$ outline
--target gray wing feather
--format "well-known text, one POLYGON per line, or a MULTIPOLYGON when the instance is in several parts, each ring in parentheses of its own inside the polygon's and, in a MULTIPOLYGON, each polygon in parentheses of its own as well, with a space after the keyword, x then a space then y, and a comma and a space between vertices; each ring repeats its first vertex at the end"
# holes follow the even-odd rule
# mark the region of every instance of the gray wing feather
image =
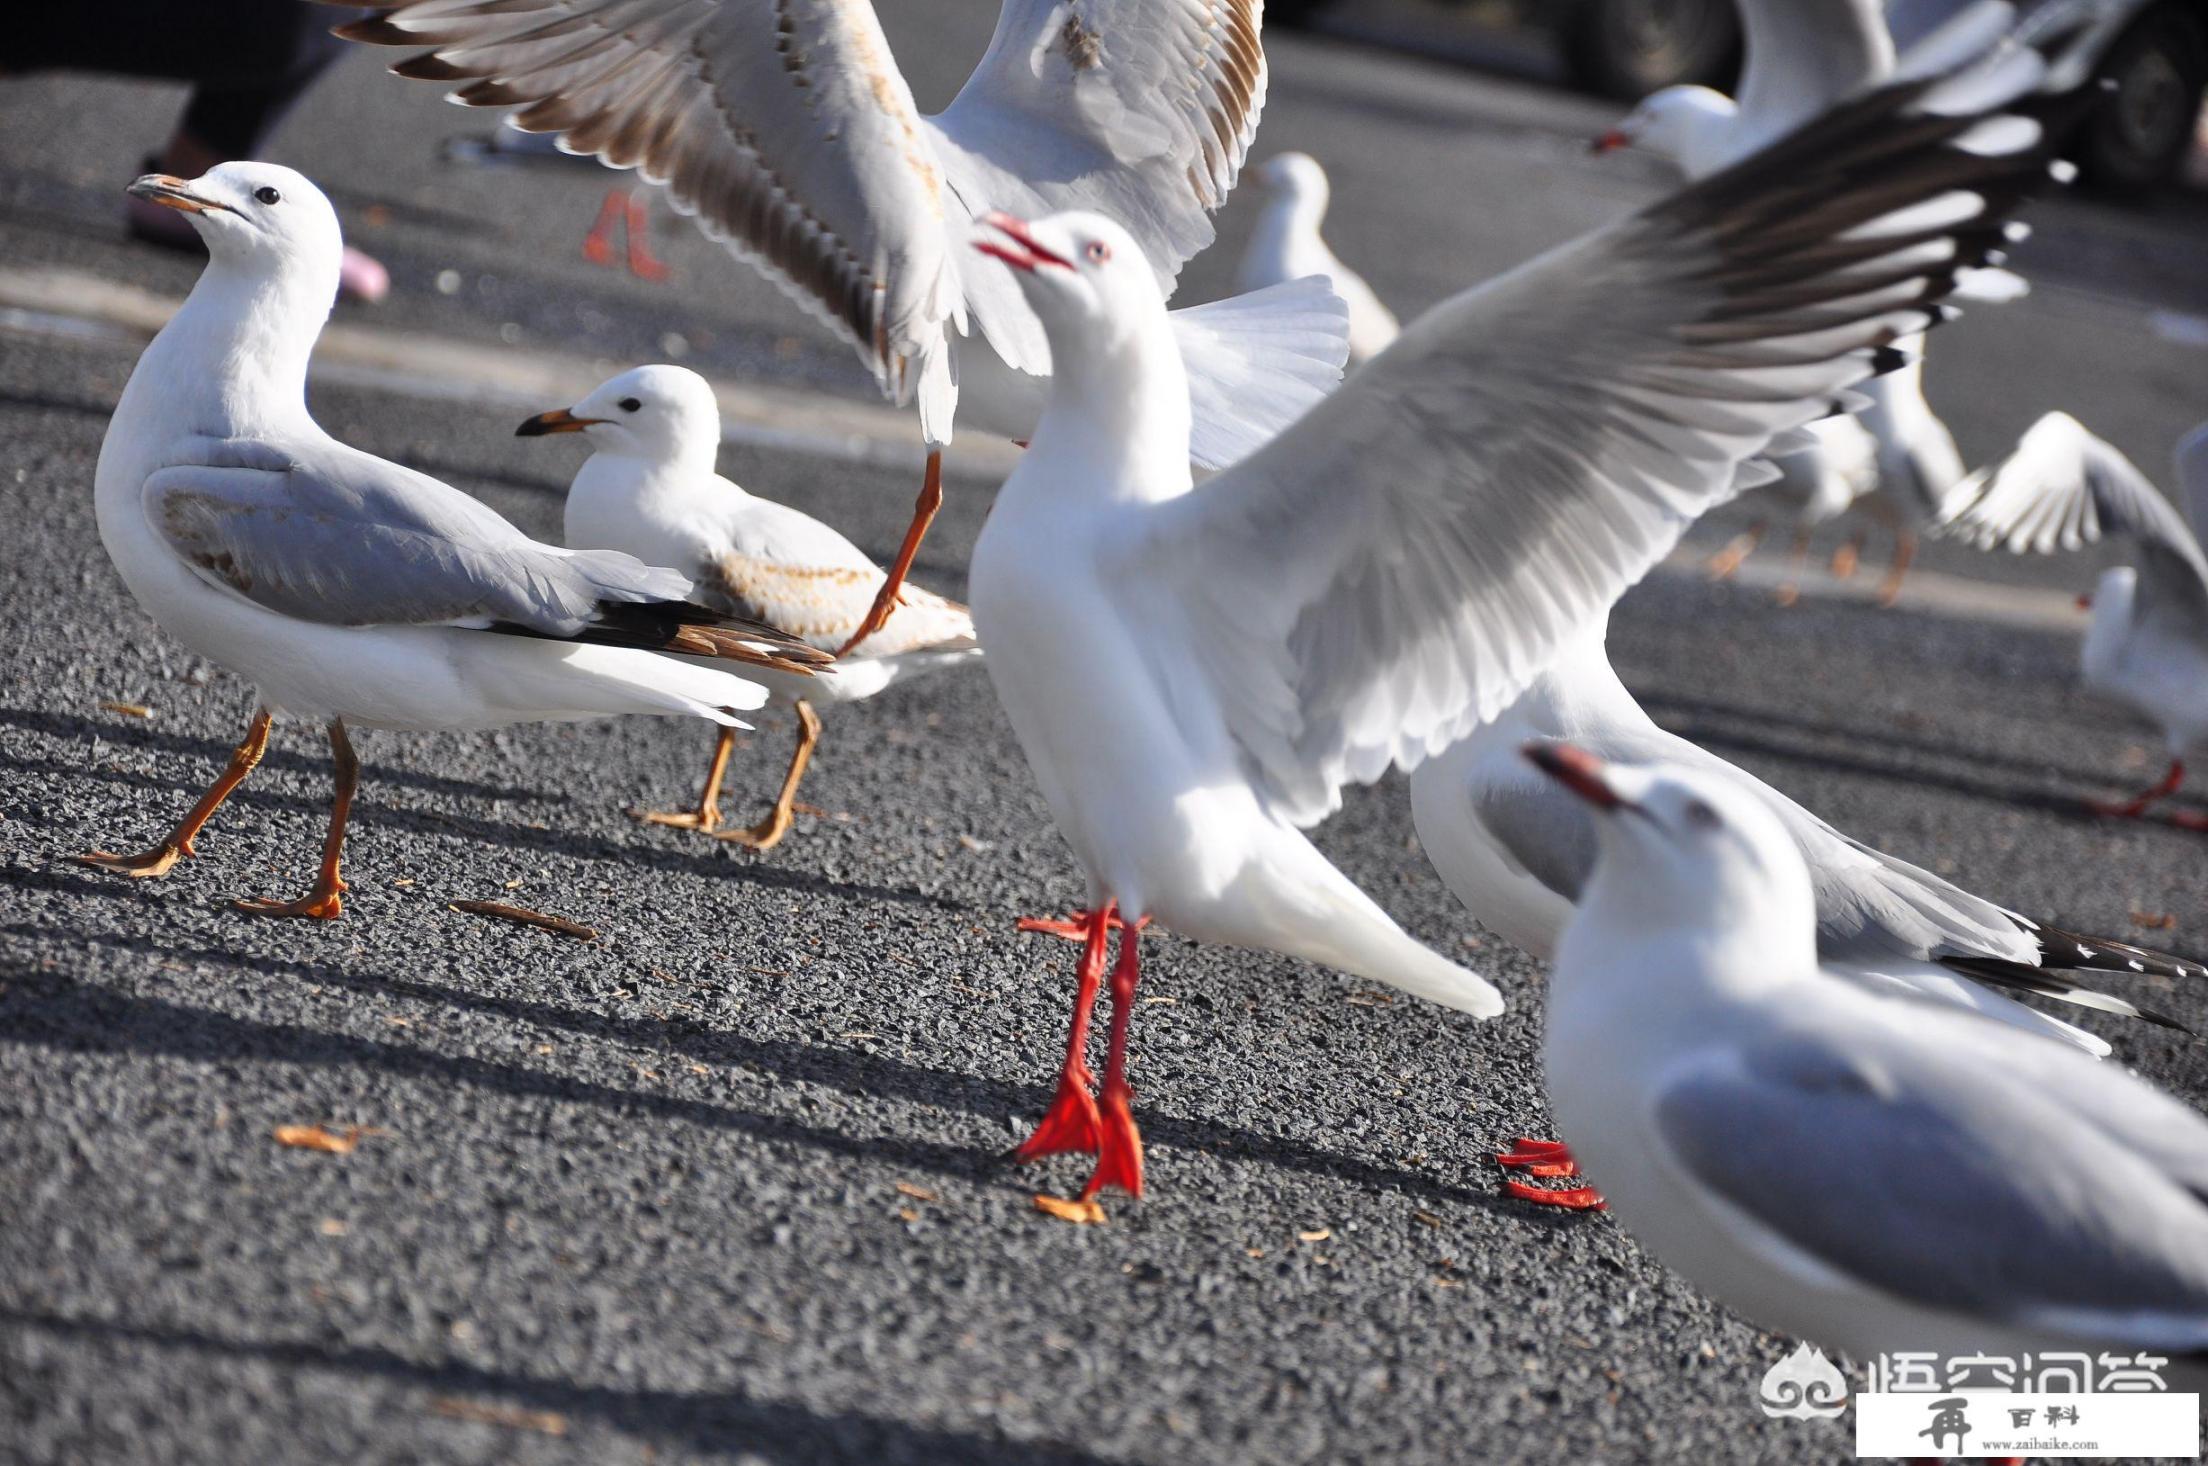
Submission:
POLYGON ((596 618, 600 602, 682 601, 692 585, 685 575, 609 551, 570 552, 535 542, 486 506, 430 477, 332 442, 297 447, 202 439, 177 461, 150 474, 143 491, 148 520, 177 554, 201 576, 282 615, 332 625, 476 623, 506 622, 558 637, 575 635, 596 618))
POLYGON ((2133 1327, 2128 1343, 2197 1347, 2208 1338, 2208 1214, 2199 1185, 2208 1172, 2208 1121, 2132 1077, 2032 1036, 1929 1007, 1908 1014, 1913 1036, 1889 1025, 1879 1046, 1847 1045, 1826 1030, 1790 1032, 1685 1068, 1656 1098, 1657 1127, 1670 1153, 1694 1178, 1802 1254, 1880 1291, 1932 1307, 2013 1322, 2102 1320, 2111 1333, 2133 1327), (2035 1071, 2030 1081, 2009 1066, 2012 1057, 2035 1071))
POLYGON ((1745 62, 1737 98, 1747 151, 1784 135, 1829 107, 1883 80, 1893 68, 1895 53, 1878 0, 1743 0, 1741 8, 1745 62))
MULTIPOLYGON (((1933 320, 1926 304, 1999 240, 1998 215, 2044 166, 2048 144, 2033 126, 2005 130, 2023 151, 1967 152, 1948 146, 1981 119, 1947 106, 1946 81, 1901 84, 1845 106, 1756 157, 1438 307, 1269 446, 1155 515, 1153 530, 1122 551, 1127 575, 1170 580, 1170 593, 1144 598, 1160 634, 1197 649, 1248 767, 1284 818, 1310 824, 1338 806, 1341 785, 1414 764, 1507 707, 1566 637, 1588 624, 1667 552, 1693 518, 1734 491, 1742 465, 1873 370, 1874 349, 1933 320)), ((2028 92, 2044 72, 2036 55, 2009 49, 1956 84, 1996 102, 2028 92)))

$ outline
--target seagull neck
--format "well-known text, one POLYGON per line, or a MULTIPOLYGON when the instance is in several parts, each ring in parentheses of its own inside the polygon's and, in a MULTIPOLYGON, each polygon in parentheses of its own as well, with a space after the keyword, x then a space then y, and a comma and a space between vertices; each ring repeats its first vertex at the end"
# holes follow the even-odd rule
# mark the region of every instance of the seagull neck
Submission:
POLYGON ((1627 969, 1622 982, 1660 1009, 1701 997, 1746 998, 1769 993, 1817 971, 1816 910, 1806 870, 1771 872, 1769 880, 1714 879, 1683 887, 1679 873, 1607 849, 1581 901, 1582 918, 1573 922, 1559 948, 1558 967, 1563 969, 1575 932, 1588 962, 1627 969), (1650 968, 1633 954, 1656 950, 1679 954, 1684 960, 1660 970, 1650 968))
POLYGON ((1053 374, 1049 400, 1032 440, 1029 453, 1080 464, 1082 471, 1060 475, 1050 491, 1062 503, 1070 494, 1085 493, 1108 502, 1156 502, 1184 495, 1192 486, 1189 462, 1191 419, 1187 380, 1177 343, 1161 312, 1154 330, 1135 332, 1109 346, 1052 344, 1053 374))
POLYGON ((1523 700, 1536 716, 1529 719, 1539 736, 1572 740, 1614 733, 1624 724, 1648 724, 1650 720, 1616 674, 1606 655, 1606 618, 1562 643, 1541 675, 1529 687, 1523 700))
POLYGON ((176 355, 179 368, 162 375, 175 399, 202 412, 206 428, 234 434, 290 427, 308 418, 304 391, 309 359, 335 298, 334 273, 302 269, 257 273, 211 261, 182 307, 147 351, 148 358, 176 355))

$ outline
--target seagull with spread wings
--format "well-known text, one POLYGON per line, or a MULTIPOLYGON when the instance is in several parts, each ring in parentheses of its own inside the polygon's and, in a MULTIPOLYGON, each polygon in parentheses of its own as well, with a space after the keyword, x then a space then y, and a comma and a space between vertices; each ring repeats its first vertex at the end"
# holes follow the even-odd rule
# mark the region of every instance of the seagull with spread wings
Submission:
MULTIPOLYGON (((921 115, 868 0, 405 0, 337 29, 351 40, 427 49, 392 68, 404 76, 463 84, 451 96, 466 105, 519 107, 508 121, 665 185, 674 204, 850 343, 894 400, 916 399, 929 458, 916 514, 874 604, 844 650, 882 627, 940 499, 940 449, 950 441, 959 388, 955 336, 977 333, 1016 372, 1047 376, 1053 362, 1044 330, 1017 287, 958 248, 986 211, 1101 210, 1125 224, 1165 295, 1185 261, 1214 238, 1210 216, 1232 189, 1267 91, 1260 0, 1005 0, 988 50, 948 108, 921 115)), ((1204 467, 1223 467, 1270 438, 1336 381, 1344 350, 1339 306, 1322 285, 1302 281, 1247 299, 1173 313, 1195 425, 1188 451, 1204 467)))
POLYGON ((2006 7, 1994 6, 1976 23, 1960 67, 1907 78, 1852 100, 1733 167, 1438 306, 1273 442, 1197 488, 1187 467, 1188 399, 1155 278, 1128 233, 1094 214, 994 218, 981 250, 1008 266, 1052 337, 1053 395, 1030 448, 1000 492, 973 556, 970 596, 989 671, 1054 817, 1089 878, 1076 1006, 1056 1099, 1020 1154, 1097 1150, 1088 1196, 1109 1185, 1140 1192, 1143 1165, 1126 1069, 1143 918, 1194 938, 1307 958, 1487 1017, 1501 1011, 1494 987, 1410 937, 1321 855, 1302 831, 1336 809, 1344 785, 1417 763, 1508 707, 1567 639, 1593 625, 1707 507, 1770 475, 1758 456, 1881 366, 1891 342, 1933 325, 1958 274, 1999 245, 2006 214, 2048 169, 2049 131, 2010 107, 2041 82, 2042 59, 2005 41, 2006 7), (1086 1060, 1087 1027, 1113 926, 1121 927, 1107 1067, 1098 1096, 1086 1060))
POLYGON ((336 772, 335 800, 315 886, 303 899, 237 903, 253 914, 331 919, 343 912, 340 854, 360 768, 346 729, 462 730, 633 713, 699 717, 729 727, 769 697, 759 681, 666 652, 801 676, 830 658, 783 631, 696 605, 687 575, 615 552, 576 552, 536 542, 483 504, 435 479, 335 441, 314 422, 304 401, 308 359, 336 295, 341 232, 328 200, 303 176, 272 164, 231 162, 193 181, 151 174, 131 185, 133 195, 187 214, 207 245, 210 260, 186 302, 139 358, 112 417, 96 465, 95 506, 102 541, 135 598, 179 642, 255 684, 260 707, 220 778, 170 835, 143 854, 90 853, 82 863, 135 878, 161 877, 193 849, 202 826, 263 757, 274 715, 286 714, 326 724, 336 772))
MULTIPOLYGON (((2133 564, 2108 568, 2085 603, 2092 613, 2080 660, 2086 685, 2138 710, 2162 728, 2170 760, 2162 780, 2128 801, 2092 806, 2106 816, 2137 819, 2183 784, 2186 756, 2208 750, 2208 559, 2197 536, 2208 523, 2208 424, 2188 435, 2176 448, 2176 475, 2185 510, 2181 514, 2128 457, 2066 414, 2055 411, 2034 424, 2009 456, 1971 477, 1944 532, 1982 547, 2043 554, 2075 549, 2106 537, 2123 537, 2133 545, 2133 564)), ((2182 810, 2167 817, 2182 829, 2208 830, 2208 815, 2182 810)))

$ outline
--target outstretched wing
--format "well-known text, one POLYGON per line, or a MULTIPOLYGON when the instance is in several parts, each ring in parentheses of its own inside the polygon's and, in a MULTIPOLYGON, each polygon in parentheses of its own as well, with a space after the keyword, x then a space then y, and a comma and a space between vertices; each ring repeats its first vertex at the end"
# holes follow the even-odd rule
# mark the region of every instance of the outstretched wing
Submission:
POLYGON ((2047 165, 2049 131, 2024 117, 1992 115, 2034 87, 2043 71, 2035 54, 2004 46, 1965 73, 1895 84, 1836 110, 1760 155, 1440 306, 1265 449, 1157 513, 1151 533, 1126 548, 1125 574, 1167 584, 1128 599, 1163 621, 1156 633, 1194 646, 1252 774, 1285 817, 1308 824, 1338 805, 1340 785, 1422 759, 1496 714, 1523 690, 1564 637, 1589 624, 1667 552, 1694 517, 1729 495, 1757 455, 1879 367, 1884 343, 1933 323, 1956 274, 2001 242, 2002 219, 2047 165))
POLYGON ((2046 554, 2076 549, 2109 536, 2129 537, 2137 547, 2140 578, 2137 605, 2141 616, 2167 612, 2197 625, 2208 623, 2208 559, 2185 518, 2123 453, 2060 411, 2047 414, 2031 427, 2007 457, 1971 476, 1956 494, 1961 507, 1942 530, 1982 549, 2005 548, 2014 553, 2046 554))
MULTIPOLYGON (((1141 245, 1167 294, 1183 263, 1215 237, 1210 216, 1230 192, 1257 125, 1266 90, 1266 65, 1260 41, 1262 0, 1005 0, 987 53, 948 108, 928 121, 953 192, 971 219, 998 208, 1028 219, 1072 208, 1097 212, 1118 221, 1141 245)), ((1048 351, 1041 330, 1007 272, 960 258, 968 303, 989 340, 1010 365, 1029 372, 1048 371, 1048 351)))
POLYGON ((688 652, 803 670, 827 658, 770 626, 716 615, 688 601, 693 585, 684 574, 611 551, 571 551, 534 541, 483 504, 434 479, 331 441, 293 445, 202 438, 149 475, 141 492, 148 521, 183 562, 206 581, 282 615, 326 625, 451 625, 688 652))
POLYGON ((1885 80, 1894 67, 1895 50, 1879 0, 1742 0, 1744 66, 1737 94, 1740 143, 1735 158, 1786 135, 1823 111, 1885 80))
POLYGON ((946 189, 920 118, 868 0, 405 0, 337 30, 351 40, 427 49, 392 68, 401 75, 462 84, 452 98, 469 105, 519 107, 508 121, 525 131, 558 133, 562 147, 664 184, 676 206, 850 341, 888 392, 901 402, 926 378, 937 400, 922 396, 930 438, 947 437, 950 381, 944 330, 959 308, 945 225, 946 189))

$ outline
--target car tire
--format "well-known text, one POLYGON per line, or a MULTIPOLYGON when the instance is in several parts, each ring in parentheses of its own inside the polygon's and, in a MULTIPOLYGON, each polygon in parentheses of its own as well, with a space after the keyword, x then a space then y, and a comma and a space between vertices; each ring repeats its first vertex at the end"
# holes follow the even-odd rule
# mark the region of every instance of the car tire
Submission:
POLYGON ((2183 0, 2164 0, 2139 17, 2109 48, 2096 67, 2096 75, 2111 86, 2112 93, 2086 122, 2070 152, 2086 185, 2114 194, 2139 194, 2158 188, 2174 178, 2194 144, 2204 90, 2208 92, 2208 23, 2183 0))
POLYGON ((1719 85, 1729 83, 1738 64, 1741 38, 1734 0, 1578 0, 1563 26, 1562 39, 1573 79, 1579 86, 1622 101, 1633 102, 1663 87, 1686 82, 1719 85))

